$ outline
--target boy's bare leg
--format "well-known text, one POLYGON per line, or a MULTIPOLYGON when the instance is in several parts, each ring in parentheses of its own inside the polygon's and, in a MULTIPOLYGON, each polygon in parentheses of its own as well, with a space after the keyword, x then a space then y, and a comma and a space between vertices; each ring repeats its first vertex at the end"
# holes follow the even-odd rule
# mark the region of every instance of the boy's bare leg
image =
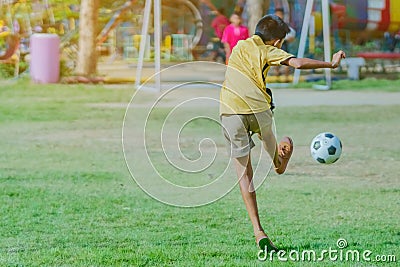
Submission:
POLYGON ((251 164, 250 154, 246 156, 234 159, 235 166, 239 182, 241 193, 249 216, 252 223, 255 234, 263 230, 260 222, 257 204, 256 197, 256 193, 254 188, 253 179, 253 170, 251 164))
POLYGON ((270 133, 264 134, 263 133, 262 141, 264 149, 265 149, 270 156, 273 161, 274 167, 277 168, 281 165, 278 154, 278 147, 277 142, 275 136, 272 131, 270 133))
POLYGON ((255 190, 253 182, 253 171, 252 169, 250 155, 243 157, 234 159, 236 169, 239 180, 240 190, 249 216, 253 226, 253 229, 257 244, 263 251, 267 246, 269 250, 270 249, 277 250, 276 246, 274 245, 265 233, 261 225, 259 217, 255 190))

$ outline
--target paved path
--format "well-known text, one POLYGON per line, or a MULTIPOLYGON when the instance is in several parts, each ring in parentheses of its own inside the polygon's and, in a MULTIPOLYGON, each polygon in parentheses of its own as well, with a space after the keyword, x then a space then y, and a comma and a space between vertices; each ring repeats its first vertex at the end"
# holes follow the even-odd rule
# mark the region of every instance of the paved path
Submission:
MULTIPOLYGON (((175 86, 179 88, 179 93, 166 94, 162 96, 163 101, 158 104, 165 106, 174 106, 185 100, 197 97, 209 97, 215 99, 219 99, 219 88, 206 82, 221 84, 224 78, 226 66, 210 62, 190 62, 181 64, 163 66, 162 76, 163 84, 163 89, 161 93, 151 92, 152 91, 140 93, 140 97, 143 97, 143 101, 137 101, 137 106, 147 106, 153 100, 175 86), (202 84, 195 84, 179 87, 181 85, 193 81, 202 81, 202 84)), ((340 106, 363 105, 400 105, 400 92, 359 91, 337 90, 333 90, 323 91, 311 89, 294 89, 276 88, 273 89, 275 100, 277 106, 310 106, 321 105, 340 106)), ((119 77, 135 77, 136 66, 123 63, 118 64, 103 64, 100 72, 107 73, 112 76, 119 77)), ((153 64, 147 64, 143 70, 144 77, 150 77, 154 72, 153 64)), ((108 106, 113 107, 127 105, 123 103, 109 103, 108 106)), ((215 105, 215 101, 208 101, 211 103, 205 105, 215 105)), ((204 105, 203 101, 197 105, 204 105)), ((128 86, 133 89, 133 84, 128 86)), ((114 85, 120 88, 121 85, 114 85)), ((275 86, 270 85, 272 89, 275 86)))
MULTIPOLYGON (((322 91, 310 89, 289 89, 277 88, 273 90, 276 106, 344 106, 367 105, 374 105, 378 106, 387 105, 400 105, 400 92, 370 92, 337 90, 322 91)), ((208 84, 198 84, 186 85, 173 90, 168 94, 168 89, 174 88, 180 83, 174 83, 164 86, 161 92, 143 90, 135 95, 132 107, 146 107, 151 106, 157 101, 157 107, 174 107, 186 101, 190 101, 191 106, 218 106, 219 92, 219 87, 208 84)), ((127 103, 99 103, 94 105, 99 107, 120 108, 126 108, 127 103)), ((133 84, 128 86, 133 88, 133 84)))

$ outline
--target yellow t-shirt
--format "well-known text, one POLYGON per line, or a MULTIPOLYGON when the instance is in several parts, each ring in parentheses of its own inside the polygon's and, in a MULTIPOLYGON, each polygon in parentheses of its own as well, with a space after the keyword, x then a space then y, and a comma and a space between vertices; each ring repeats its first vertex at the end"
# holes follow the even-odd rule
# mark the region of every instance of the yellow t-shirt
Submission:
POLYGON ((255 35, 247 39, 240 41, 234 48, 230 57, 227 69, 225 76, 225 80, 220 93, 220 114, 251 114, 265 111, 270 108, 271 98, 266 91, 266 76, 271 66, 279 66, 284 61, 294 56, 288 53, 283 50, 270 45, 265 45, 259 36, 255 35))

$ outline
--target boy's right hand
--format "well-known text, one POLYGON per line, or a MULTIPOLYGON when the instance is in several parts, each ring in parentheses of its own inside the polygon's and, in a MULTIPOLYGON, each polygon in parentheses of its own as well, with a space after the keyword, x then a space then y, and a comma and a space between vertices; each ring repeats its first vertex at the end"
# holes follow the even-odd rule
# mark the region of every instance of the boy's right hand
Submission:
POLYGON ((341 59, 346 58, 346 55, 344 51, 341 50, 339 51, 333 55, 332 60, 332 68, 337 68, 340 64, 341 59))

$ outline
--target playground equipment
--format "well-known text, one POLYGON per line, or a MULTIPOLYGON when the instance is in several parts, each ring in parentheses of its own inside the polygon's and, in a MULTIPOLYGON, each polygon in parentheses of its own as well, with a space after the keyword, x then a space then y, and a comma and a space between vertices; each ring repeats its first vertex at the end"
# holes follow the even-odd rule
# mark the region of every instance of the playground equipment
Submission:
MULTIPOLYGON (((146 0, 145 4, 144 15, 142 26, 142 36, 147 36, 149 29, 149 24, 152 5, 154 3, 154 28, 155 50, 155 54, 154 61, 155 65, 154 69, 156 74, 159 74, 161 71, 161 33, 162 35, 161 28, 161 0, 146 0)), ((135 84, 138 88, 141 82, 143 65, 145 50, 146 43, 145 42, 145 38, 141 38, 139 56, 138 64, 136 73, 136 77, 135 84)), ((161 91, 161 79, 160 75, 156 75, 156 87, 158 91, 161 91)))
MULTIPOLYGON (((335 48, 345 48, 347 52, 351 53, 355 45, 362 45, 371 41, 376 42, 381 50, 388 50, 383 43, 385 33, 393 34, 400 30, 400 1, 396 0, 329 0, 329 8, 331 28, 333 32, 334 42, 335 48)), ((275 9, 282 8, 289 17, 285 20, 295 29, 297 33, 301 32, 307 0, 270 0, 270 5, 267 13, 274 13, 275 9)), ((312 13, 310 21, 311 24, 310 29, 310 44, 309 52, 314 54, 313 50, 314 46, 313 37, 318 38, 322 32, 322 17, 321 10, 322 0, 315 0, 312 9, 312 13)))
MULTIPOLYGON (((324 42, 324 55, 325 61, 330 62, 331 60, 331 55, 330 32, 330 25, 329 20, 330 22, 329 5, 328 0, 321 0, 322 2, 323 34, 324 42)), ((301 34, 300 45, 297 56, 300 58, 304 57, 305 47, 306 41, 308 34, 314 0, 307 0, 307 3, 304 15, 304 19, 301 34)), ((316 89, 326 90, 330 90, 332 81, 331 74, 331 69, 325 69, 325 75, 326 85, 320 86, 316 89)), ((294 75, 293 83, 296 84, 299 82, 300 76, 300 69, 296 69, 294 75)))
POLYGON ((4 53, 0 54, 0 64, 10 64, 14 65, 14 77, 17 77, 19 73, 19 64, 20 58, 19 47, 20 41, 18 36, 13 34, 8 34, 6 38, 6 47, 7 47, 4 53))
POLYGON ((117 10, 103 29, 100 33, 97 39, 97 46, 101 45, 104 41, 106 41, 111 31, 117 27, 121 22, 121 18, 123 14, 129 10, 137 0, 129 0, 122 6, 117 10))
POLYGON ((339 22, 338 25, 339 29, 344 29, 360 31, 397 31, 400 27, 400 2, 397 0, 360 0, 356 1, 342 0, 336 0, 332 5, 332 12, 337 14, 339 18, 339 22))
MULTIPOLYGON (((379 34, 386 31, 392 32, 394 31, 398 31, 400 27, 400 1, 396 0, 330 0, 329 4, 332 17, 338 21, 333 21, 333 27, 336 27, 340 30, 349 30, 359 34, 360 31, 365 31, 371 34, 379 34)), ((268 12, 273 13, 276 8, 283 8, 288 17, 285 19, 289 22, 300 32, 301 25, 303 20, 303 15, 307 4, 307 0, 298 0, 290 1, 288 6, 287 0, 271 0, 268 12)), ((322 18, 319 11, 322 1, 314 1, 314 5, 313 9, 318 18, 318 24, 317 31, 322 30, 322 18)))
POLYGON ((0 13, 5 20, 1 20, 0 27, 0 42, 3 43, 2 48, 0 51, 0 64, 10 64, 14 65, 14 77, 18 76, 19 70, 20 52, 19 54, 20 39, 18 35, 14 33, 14 26, 11 13, 11 7, 12 1, 0 0, 0 13), (8 11, 4 13, 4 7, 8 11), (8 24, 8 26, 5 25, 8 24))
MULTIPOLYGON (((145 5, 143 21, 141 35, 146 36, 149 32, 149 26, 151 10, 153 5, 154 17, 154 49, 155 53, 154 57, 155 69, 155 73, 157 74, 155 78, 156 86, 157 90, 161 90, 161 78, 159 74, 161 70, 161 41, 162 31, 161 0, 146 0, 145 5)), ((187 0, 179 0, 174 3, 179 2, 184 4, 188 6, 193 12, 195 19, 196 33, 193 38, 193 42, 192 43, 185 41, 184 36, 178 35, 172 36, 172 46, 177 46, 178 39, 183 44, 187 45, 187 49, 191 54, 191 51, 197 44, 200 40, 203 31, 202 30, 203 26, 202 19, 200 13, 192 2, 187 0)), ((135 82, 136 87, 139 87, 141 81, 144 57, 146 44, 145 43, 145 38, 142 38, 140 45, 139 56, 137 69, 135 82)))
MULTIPOLYGON (((400 30, 400 1, 394 0, 361 0, 357 1, 347 0, 295 0, 291 1, 283 0, 271 0, 270 3, 269 13, 273 13, 276 8, 283 8, 287 14, 290 14, 288 21, 290 25, 296 29, 297 33, 301 33, 301 37, 295 42, 299 45, 298 52, 298 56, 304 56, 308 44, 308 53, 315 55, 322 50, 324 53, 325 60, 329 60, 328 53, 331 43, 335 46, 334 50, 341 49, 345 49, 349 58, 343 62, 342 66, 348 71, 348 77, 352 79, 359 79, 359 68, 367 65, 367 63, 374 61, 380 61, 384 71, 387 63, 393 64, 398 59, 393 47, 391 48, 392 53, 382 52, 388 50, 384 36, 389 35, 393 35, 400 30), (372 51, 382 50, 381 52, 366 55, 358 52, 360 50, 369 51, 366 47, 371 47, 372 51), (331 41, 329 30, 333 31, 333 38, 331 41), (318 51, 316 48, 318 41, 319 41, 318 51)), ((325 76, 327 84, 320 89, 326 89, 330 88, 330 71, 327 70, 325 76)), ((300 71, 296 69, 294 77, 294 83, 298 83, 300 71)), ((293 54, 297 51, 291 51, 293 54)))
MULTIPOLYGON (((161 8, 163 14, 167 14, 162 19, 161 23, 165 34, 163 44, 163 54, 166 59, 171 58, 171 55, 181 59, 190 60, 191 56, 192 48, 197 46, 203 34, 203 21, 200 12, 194 4, 188 0, 179 0, 175 1, 169 0, 163 0, 161 8)), ((126 30, 129 31, 129 27, 121 26, 125 22, 123 17, 127 11, 131 10, 137 2, 136 0, 130 0, 117 9, 97 38, 97 45, 110 47, 117 53, 121 51, 116 51, 115 46, 121 47, 117 36, 124 35, 127 37, 123 42, 123 52, 124 58, 131 58, 134 54, 136 58, 139 51, 139 44, 141 40, 141 36, 146 36, 145 40, 146 46, 146 58, 148 61, 150 54, 150 39, 148 39, 148 34, 143 35, 137 31, 134 33, 126 33, 122 31, 126 30)), ((137 20, 137 25, 141 22, 137 20)), ((141 16, 143 14, 136 14, 141 16)))
POLYGON ((8 32, 5 32, 8 34, 0 34, 0 37, 6 39, 5 46, 6 46, 6 50, 2 53, 0 53, 0 60, 6 60, 10 58, 14 55, 15 55, 19 47, 19 42, 20 44, 19 37, 16 35, 12 34, 8 32))

